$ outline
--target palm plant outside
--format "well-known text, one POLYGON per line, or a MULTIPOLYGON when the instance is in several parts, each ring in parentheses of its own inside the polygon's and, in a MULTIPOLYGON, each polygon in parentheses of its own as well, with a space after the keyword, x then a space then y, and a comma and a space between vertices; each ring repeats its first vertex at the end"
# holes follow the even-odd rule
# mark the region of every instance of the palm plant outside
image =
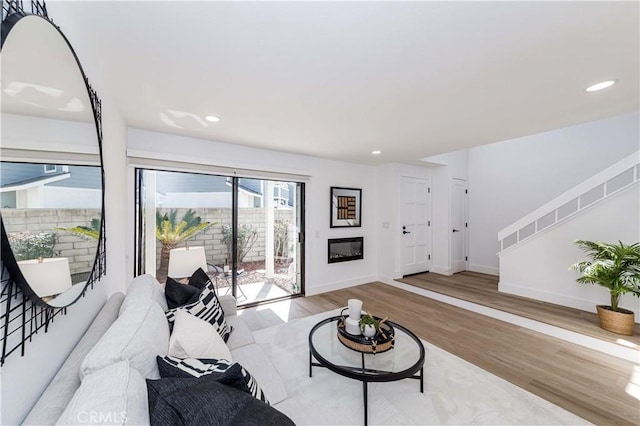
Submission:
POLYGON ((611 311, 620 312, 619 303, 620 297, 627 292, 640 298, 640 243, 625 245, 621 241, 617 244, 594 241, 578 240, 574 242, 588 254, 591 260, 583 261, 571 265, 570 269, 578 271, 584 275, 577 279, 578 283, 601 285, 609 290, 611 302, 611 311))
POLYGON ((91 220, 91 227, 83 226, 78 226, 70 228, 57 227, 56 230, 63 230, 90 240, 98 240, 100 235, 101 221, 100 219, 95 219, 95 218, 91 220))
POLYGON ((161 282, 165 282, 167 276, 170 253, 172 249, 176 248, 178 244, 191 238, 210 227, 214 223, 208 222, 203 222, 201 217, 196 215, 195 211, 190 208, 179 222, 177 219, 177 210, 173 209, 169 212, 163 215, 156 211, 156 238, 161 244, 161 249, 160 264, 157 273, 157 279, 161 282))

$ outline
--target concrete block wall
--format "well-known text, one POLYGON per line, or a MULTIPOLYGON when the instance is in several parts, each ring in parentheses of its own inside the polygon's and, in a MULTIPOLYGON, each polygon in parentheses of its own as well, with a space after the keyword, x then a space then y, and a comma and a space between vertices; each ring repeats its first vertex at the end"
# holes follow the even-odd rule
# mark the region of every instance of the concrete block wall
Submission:
POLYGON ((2 216, 5 228, 8 234, 19 232, 30 232, 34 234, 45 232, 56 234, 58 239, 54 249, 57 257, 68 257, 71 274, 89 272, 93 266, 98 242, 97 240, 90 240, 62 230, 56 230, 57 227, 70 228, 78 226, 91 226, 92 219, 101 217, 101 209, 44 209, 1 209, 2 216))
MULTIPOLYGON (((188 241, 189 246, 204 246, 208 262, 217 265, 223 265, 225 261, 231 262, 226 246, 222 241, 223 236, 222 229, 224 224, 231 225, 231 208, 195 208, 196 216, 200 216, 203 221, 214 223, 207 230, 197 235, 188 241)), ((265 219, 264 208, 240 208, 238 221, 240 226, 248 224, 258 231, 258 238, 251 250, 244 258, 244 262, 261 261, 265 260, 265 219)), ((274 214, 275 220, 285 220, 292 223, 295 219, 295 209, 276 209, 274 214)), ((179 221, 189 209, 185 208, 176 209, 179 221)), ((160 262, 161 245, 158 243, 156 262, 160 262)), ((174 209, 164 209, 160 208, 156 210, 162 215, 174 209)), ((184 247, 186 243, 182 242, 177 247, 184 247)))

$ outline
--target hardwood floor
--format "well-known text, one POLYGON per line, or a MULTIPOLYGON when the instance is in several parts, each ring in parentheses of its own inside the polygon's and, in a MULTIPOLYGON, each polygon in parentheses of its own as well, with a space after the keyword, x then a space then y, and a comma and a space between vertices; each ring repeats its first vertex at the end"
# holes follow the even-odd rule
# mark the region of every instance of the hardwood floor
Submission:
POLYGON ((498 292, 498 276, 466 271, 450 276, 431 273, 421 274, 404 278, 398 281, 425 289, 486 306, 542 322, 612 343, 623 344, 630 343, 640 347, 640 324, 635 324, 635 336, 623 336, 614 334, 599 328, 597 314, 518 296, 498 292))
MULTIPOLYGON (((635 364, 501 321, 380 283, 372 283, 327 293, 243 310, 239 312, 253 330, 345 306, 348 298, 358 298, 364 301, 365 309, 376 315, 390 316, 392 320, 407 326, 423 339, 583 418, 595 424, 640 424, 640 376, 640 368, 635 364), (635 393, 636 397, 627 393, 627 389, 635 393)), ((428 392, 428 377, 424 383, 428 392)))

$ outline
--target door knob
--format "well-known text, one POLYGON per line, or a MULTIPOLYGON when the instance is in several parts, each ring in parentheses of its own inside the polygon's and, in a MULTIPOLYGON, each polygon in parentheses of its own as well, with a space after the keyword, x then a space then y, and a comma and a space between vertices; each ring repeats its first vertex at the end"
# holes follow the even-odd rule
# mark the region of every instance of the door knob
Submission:
POLYGON ((461 232, 459 230, 455 229, 453 229, 453 232, 461 232))
POLYGON ((406 230, 406 226, 404 226, 402 227, 403 231, 403 234, 408 234, 411 232, 407 231, 406 230))
POLYGON ((409 234, 412 233, 405 230, 403 230, 403 234, 409 234))

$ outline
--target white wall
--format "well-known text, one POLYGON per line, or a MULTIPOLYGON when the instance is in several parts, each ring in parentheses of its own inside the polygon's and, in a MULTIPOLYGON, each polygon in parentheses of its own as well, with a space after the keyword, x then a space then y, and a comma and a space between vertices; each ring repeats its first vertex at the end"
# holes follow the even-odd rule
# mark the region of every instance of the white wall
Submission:
POLYGON ((20 354, 20 350, 8 357, 1 370, 1 413, 0 424, 5 425, 16 425, 21 423, 62 364, 104 303, 106 299, 106 288, 97 282, 94 289, 87 292, 86 297, 82 298, 74 305, 68 308, 67 315, 60 315, 55 318, 46 334, 43 330, 34 336, 31 342, 26 342, 24 358, 20 354))
MULTIPOLYGON (((105 77, 100 66, 99 54, 88 45, 72 16, 51 11, 53 4, 48 4, 50 15, 61 28, 73 46, 93 86, 102 100, 103 146, 104 165, 106 178, 105 191, 106 196, 107 252, 107 273, 83 299, 67 309, 67 314, 56 318, 46 333, 40 332, 26 345, 24 358, 17 352, 8 357, 2 369, 1 423, 8 425, 19 424, 26 415, 89 325, 110 294, 119 291, 124 291, 126 283, 133 270, 127 268, 128 259, 124 255, 133 244, 125 232, 133 216, 127 216, 127 204, 126 127, 118 109, 116 109, 104 86, 105 77)), ((46 135, 34 128, 30 137, 38 136, 35 140, 47 144, 55 142, 57 150, 64 139, 56 140, 54 133, 46 135)), ((95 152, 96 145, 88 146, 82 143, 87 138, 79 138, 80 142, 73 141, 73 146, 63 148, 75 152, 95 152)), ((54 2, 56 7, 74 7, 68 2, 54 2)), ((46 145, 33 144, 28 146, 33 149, 47 149, 46 145)))
POLYGON ((463 150, 421 159, 431 168, 432 184, 432 235, 433 255, 432 272, 448 275, 452 275, 452 268, 450 251, 451 245, 451 192, 453 179, 468 179, 467 151, 463 150))
MULTIPOLYGON (((231 208, 231 193, 214 192, 204 193, 205 192, 191 193, 184 192, 182 193, 176 193, 156 194, 157 207, 166 208, 231 208)), ((249 203, 249 197, 245 194, 241 194, 239 201, 239 207, 253 207, 253 203, 249 203)))
POLYGON ((62 187, 44 186, 42 190, 43 194, 43 202, 42 206, 48 208, 102 208, 102 191, 97 189, 62 187))
MULTIPOLYGON (((639 212, 640 198, 640 187, 636 185, 579 213, 570 219, 539 233, 518 245, 507 249, 501 253, 499 290, 505 292, 593 312, 597 304, 610 305, 609 292, 601 286, 579 284, 574 281, 581 275, 577 272, 568 270, 569 265, 586 259, 585 254, 572 242, 579 239, 615 242, 620 240, 628 244, 638 242, 640 238, 639 212)), ((636 311, 636 321, 640 323, 640 301, 631 295, 624 295, 619 306, 636 311)))
POLYGON ((469 191, 469 257, 470 269, 498 273, 498 255, 499 247, 497 235, 500 230, 591 176, 639 149, 640 145, 639 129, 640 125, 638 113, 633 113, 489 145, 468 149, 469 191))
MULTIPOLYGON (((170 160, 262 171, 297 174, 310 176, 306 186, 306 233, 305 258, 306 276, 305 291, 309 295, 376 280, 378 254, 377 249, 377 190, 376 167, 335 161, 311 157, 234 145, 136 129, 128 129, 128 149, 133 152, 170 160), (362 188, 362 228, 329 228, 329 203, 331 186, 362 188), (364 236, 364 260, 331 264, 327 263, 327 239, 332 238, 364 236), (189 152, 197 153, 190 156, 189 152)), ((125 249, 131 259, 133 244, 125 249)), ((133 242, 133 227, 129 232, 129 240, 133 242)), ((133 217, 133 206, 131 206, 128 217, 133 217)), ((128 185, 133 188, 133 178, 128 185)), ((131 169, 128 174, 133 177, 131 169)))

